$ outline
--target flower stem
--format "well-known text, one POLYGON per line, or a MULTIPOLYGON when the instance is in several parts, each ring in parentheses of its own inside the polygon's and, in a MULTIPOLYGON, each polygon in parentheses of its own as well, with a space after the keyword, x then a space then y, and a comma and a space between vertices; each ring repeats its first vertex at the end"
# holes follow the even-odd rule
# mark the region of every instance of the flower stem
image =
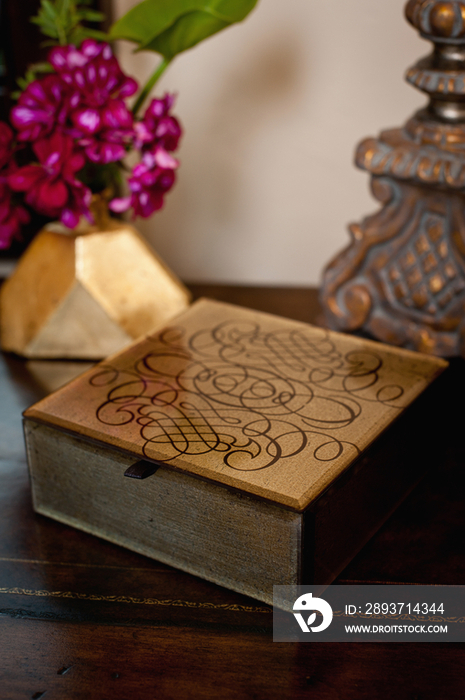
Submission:
POLYGON ((151 76, 141 91, 132 109, 132 112, 135 117, 152 89, 158 80, 166 69, 170 63, 172 59, 163 58, 157 68, 151 76))

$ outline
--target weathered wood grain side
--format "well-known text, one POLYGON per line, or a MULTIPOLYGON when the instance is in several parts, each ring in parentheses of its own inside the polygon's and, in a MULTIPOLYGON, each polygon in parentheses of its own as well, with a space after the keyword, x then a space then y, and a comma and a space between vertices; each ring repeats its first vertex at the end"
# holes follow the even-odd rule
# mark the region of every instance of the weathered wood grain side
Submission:
POLYGON ((126 478, 123 473, 136 459, 107 450, 30 420, 25 420, 25 430, 34 506, 37 512, 78 528, 198 576, 271 604, 273 584, 297 584, 300 557, 301 515, 163 467, 159 468, 153 476, 143 480, 126 478))

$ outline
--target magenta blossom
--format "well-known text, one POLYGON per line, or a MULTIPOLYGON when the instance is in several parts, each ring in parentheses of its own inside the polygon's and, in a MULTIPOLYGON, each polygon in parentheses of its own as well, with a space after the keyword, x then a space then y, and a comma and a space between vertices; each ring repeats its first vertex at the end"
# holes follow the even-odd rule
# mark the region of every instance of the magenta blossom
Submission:
POLYGON ((131 141, 133 134, 133 117, 121 100, 109 100, 107 105, 101 109, 89 108, 82 108, 74 111, 71 116, 74 127, 70 132, 76 139, 79 145, 84 148, 87 157, 94 163, 108 163, 122 159, 126 153, 125 144, 131 141))
POLYGON ((142 160, 133 170, 128 180, 130 196, 113 200, 110 205, 111 210, 121 212, 132 206, 135 215, 147 217, 162 207, 165 193, 173 186, 178 162, 171 154, 177 147, 182 132, 178 120, 170 114, 175 96, 167 94, 161 99, 152 99, 142 119, 136 121, 124 101, 138 90, 137 82, 123 73, 108 44, 86 39, 80 47, 62 46, 52 48, 48 58, 54 72, 31 82, 25 89, 11 113, 12 130, 7 124, 0 122, 0 247, 6 246, 29 216, 25 209, 16 204, 16 192, 21 193, 26 203, 45 216, 59 219, 70 228, 75 227, 83 215, 92 220, 90 209, 91 191, 81 179, 96 190, 117 181, 115 168, 100 167, 123 159, 129 149, 136 147, 140 151, 142 160), (21 148, 23 157, 30 158, 30 150, 25 148, 25 142, 30 142, 37 161, 19 168, 14 161, 15 152, 21 148))
POLYGON ((4 122, 0 122, 0 249, 4 249, 8 247, 14 237, 19 237, 20 230, 22 225, 28 222, 30 218, 28 212, 21 206, 14 203, 13 194, 8 182, 8 178, 17 170, 17 166, 13 158, 14 148, 13 142, 14 138, 13 132, 9 126, 4 122))
MULTIPOLYGON (((12 191, 8 183, 8 178, 16 169, 16 165, 10 162, 10 166, 0 171, 0 249, 6 249, 11 245, 12 239, 19 236, 21 226, 29 221, 30 217, 27 211, 21 206, 13 202, 12 197, 12 191)), ((0 141, 0 150, 1 148, 1 139, 0 141)), ((0 135, 2 130, 0 127, 0 135)))
POLYGON ((134 129, 136 134, 135 147, 141 150, 153 150, 159 146, 163 147, 166 151, 173 151, 177 148, 182 132, 181 127, 177 119, 169 113, 175 99, 174 95, 167 94, 161 99, 153 99, 150 103, 146 111, 142 120, 134 124, 134 129))
POLYGON ((80 49, 71 46, 54 48, 49 55, 49 60, 61 78, 73 92, 78 92, 80 96, 79 107, 71 111, 70 118, 73 127, 68 131, 85 151, 87 157, 94 163, 107 163, 119 160, 125 155, 126 150, 125 146, 133 139, 133 117, 123 100, 136 92, 138 87, 137 82, 123 73, 108 44, 103 44, 89 39, 84 41, 80 49))
POLYGON ((13 143, 14 137, 13 132, 9 126, 4 122, 0 122, 0 169, 9 164, 13 157, 14 148, 13 147, 13 143))
POLYGON ((45 137, 58 128, 65 129, 66 121, 70 110, 77 107, 80 101, 78 92, 72 93, 67 85, 56 75, 48 75, 40 80, 36 80, 29 84, 19 98, 18 103, 11 111, 11 122, 18 131, 18 140, 23 141, 35 141, 45 137))
POLYGON ((41 164, 28 165, 18 169, 8 179, 8 183, 13 190, 26 192, 25 201, 40 213, 53 218, 59 218, 63 224, 70 228, 76 227, 81 215, 85 215, 90 220, 92 220, 89 208, 92 193, 75 176, 77 171, 81 170, 85 163, 85 159, 82 153, 75 153, 73 139, 56 131, 50 138, 38 141, 34 144, 33 149, 41 164))
POLYGON ((132 96, 138 90, 138 84, 134 79, 125 75, 122 71, 116 58, 113 54, 110 46, 105 43, 99 43, 91 39, 86 39, 78 50, 75 46, 57 47, 51 50, 48 57, 49 61, 65 83, 82 93, 89 107, 101 107, 106 103, 109 97, 122 99, 132 96))
POLYGON ((100 43, 90 39, 85 41, 79 49, 73 46, 57 47, 51 50, 48 58, 56 73, 30 83, 20 97, 11 114, 12 125, 18 130, 18 140, 23 141, 36 141, 58 131, 73 137, 78 145, 83 148, 89 160, 95 163, 107 163, 119 160, 126 154, 126 145, 133 139, 133 116, 124 103, 125 98, 134 94, 138 87, 137 82, 123 73, 108 44, 100 43))
POLYGON ((128 182, 131 195, 124 198, 118 198, 111 201, 109 206, 112 211, 120 213, 132 207, 134 211, 134 216, 148 217, 163 206, 163 196, 173 185, 175 181, 175 170, 179 165, 178 161, 160 146, 154 153, 147 152, 143 155, 142 162, 136 165, 128 182))
POLYGON ((178 121, 169 112, 174 102, 174 95, 165 94, 164 99, 153 99, 146 111, 143 119, 134 123, 135 139, 135 146, 141 150, 142 156, 142 162, 135 166, 128 181, 131 194, 127 197, 114 199, 109 206, 114 212, 122 212, 132 207, 134 212, 134 216, 148 217, 155 211, 162 207, 164 195, 173 185, 175 181, 175 170, 180 164, 169 152, 177 148, 182 131, 178 121))

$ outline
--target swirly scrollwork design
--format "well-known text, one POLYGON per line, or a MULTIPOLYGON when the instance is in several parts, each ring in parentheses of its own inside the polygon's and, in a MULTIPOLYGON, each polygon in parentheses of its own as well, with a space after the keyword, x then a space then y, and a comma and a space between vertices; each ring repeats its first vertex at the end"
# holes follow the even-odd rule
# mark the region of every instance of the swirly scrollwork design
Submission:
POLYGON ((336 436, 338 431, 354 423, 361 414, 363 404, 374 402, 397 407, 404 390, 400 385, 387 385, 380 380, 383 359, 372 349, 341 352, 325 330, 308 332, 304 329, 264 331, 256 321, 228 320, 211 329, 201 330, 189 335, 181 328, 171 327, 151 339, 143 354, 126 367, 105 365, 90 377, 90 385, 106 389, 106 399, 95 412, 100 423, 113 426, 137 425, 145 456, 167 462, 178 457, 218 453, 224 466, 239 471, 260 471, 307 450, 319 462, 331 462, 356 445, 336 436))

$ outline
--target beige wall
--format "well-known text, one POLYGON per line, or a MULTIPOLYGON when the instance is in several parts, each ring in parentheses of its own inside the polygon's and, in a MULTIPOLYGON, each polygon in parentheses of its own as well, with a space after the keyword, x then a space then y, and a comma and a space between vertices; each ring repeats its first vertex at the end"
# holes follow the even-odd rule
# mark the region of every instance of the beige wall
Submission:
MULTIPOLYGON (((170 67, 155 92, 177 91, 176 112, 186 129, 179 155, 182 162, 176 187, 167 197, 165 209, 146 221, 138 220, 138 225, 165 260, 184 280, 252 284, 317 285, 324 264, 348 242, 347 223, 361 218, 378 208, 368 191, 368 176, 352 166, 354 147, 361 138, 378 133, 381 128, 399 125, 426 100, 401 80, 406 68, 430 50, 403 18, 404 0, 261 0, 246 22, 231 28, 178 57, 170 67)), ((125 69, 142 81, 157 63, 155 54, 132 55, 129 43, 119 47, 125 69)), ((113 0, 118 17, 138 0, 113 0)))

